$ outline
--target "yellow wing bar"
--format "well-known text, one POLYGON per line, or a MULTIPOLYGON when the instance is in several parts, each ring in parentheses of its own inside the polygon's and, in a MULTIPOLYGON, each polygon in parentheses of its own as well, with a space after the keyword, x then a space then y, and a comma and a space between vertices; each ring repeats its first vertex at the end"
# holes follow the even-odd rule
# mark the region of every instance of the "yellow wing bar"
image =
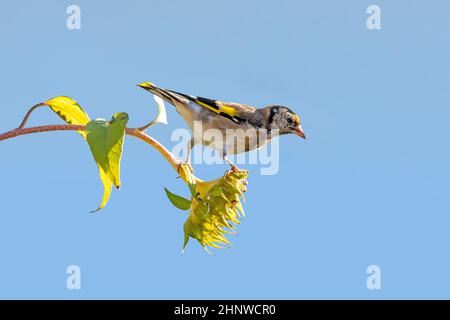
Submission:
POLYGON ((237 110, 234 108, 226 105, 220 104, 220 105, 211 100, 211 103, 207 103, 205 100, 207 99, 196 99, 195 102, 204 107, 216 113, 221 114, 225 114, 231 117, 236 117, 237 115, 237 110))

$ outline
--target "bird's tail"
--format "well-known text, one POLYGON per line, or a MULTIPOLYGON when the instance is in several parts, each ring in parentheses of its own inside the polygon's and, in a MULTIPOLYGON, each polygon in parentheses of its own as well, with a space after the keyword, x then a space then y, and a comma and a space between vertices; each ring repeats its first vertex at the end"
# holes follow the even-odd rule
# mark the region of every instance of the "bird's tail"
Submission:
POLYGON ((143 82, 145 83, 138 84, 138 86, 148 91, 161 98, 167 102, 175 106, 175 102, 186 103, 186 98, 180 95, 169 90, 163 89, 156 86, 153 83, 149 82, 143 82))

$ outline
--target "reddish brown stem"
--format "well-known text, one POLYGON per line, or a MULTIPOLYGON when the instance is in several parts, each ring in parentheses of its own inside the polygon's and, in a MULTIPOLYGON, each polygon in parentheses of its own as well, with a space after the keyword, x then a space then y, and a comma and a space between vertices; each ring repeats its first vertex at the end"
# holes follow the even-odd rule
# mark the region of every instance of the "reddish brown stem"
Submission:
MULTIPOLYGON (((0 141, 1 141, 19 136, 34 133, 54 131, 81 131, 85 130, 85 125, 74 125, 64 124, 62 125, 50 125, 40 126, 25 128, 20 128, 16 129, 0 134, 0 141)), ((175 170, 178 170, 181 161, 176 158, 172 153, 159 142, 151 137, 142 132, 137 129, 131 128, 126 128, 125 130, 126 134, 133 136, 145 142, 159 151, 175 170)))
POLYGON ((175 170, 178 170, 182 162, 178 159, 166 148, 158 141, 141 131, 137 129, 131 128, 126 128, 125 130, 126 134, 133 136, 145 142, 156 149, 158 151, 159 151, 175 170))
POLYGON ((19 128, 0 134, 0 141, 8 139, 19 136, 33 133, 53 131, 65 131, 84 130, 85 126, 81 125, 47 125, 43 126, 39 126, 26 128, 19 128))
POLYGON ((44 103, 39 103, 30 108, 26 114, 22 122, 18 128, 19 129, 25 128, 24 127, 32 112, 36 109, 42 106, 46 106, 45 105, 44 103))

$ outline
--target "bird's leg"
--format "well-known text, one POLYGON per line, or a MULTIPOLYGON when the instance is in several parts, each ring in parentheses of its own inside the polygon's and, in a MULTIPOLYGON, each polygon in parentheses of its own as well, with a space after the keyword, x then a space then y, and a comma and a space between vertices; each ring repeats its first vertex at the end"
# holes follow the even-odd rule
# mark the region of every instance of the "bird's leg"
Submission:
MULTIPOLYGON (((190 163, 190 157, 191 151, 195 144, 194 138, 190 138, 192 139, 188 142, 186 150, 187 153, 186 158, 184 163, 188 168, 191 172, 192 175, 194 172, 193 168, 190 163)), ((178 168, 178 174, 179 172, 179 171, 181 164, 180 164, 178 168)))
POLYGON ((237 172, 241 170, 235 165, 225 156, 224 159, 227 163, 228 164, 231 166, 232 171, 237 172))
POLYGON ((190 138, 192 139, 188 142, 186 150, 187 150, 186 153, 187 153, 185 161, 186 164, 190 165, 190 154, 193 147, 195 143, 194 138, 190 138))
POLYGON ((241 170, 236 166, 228 159, 227 154, 227 150, 226 146, 224 146, 222 152, 222 157, 227 164, 231 166, 232 171, 237 172, 241 170))

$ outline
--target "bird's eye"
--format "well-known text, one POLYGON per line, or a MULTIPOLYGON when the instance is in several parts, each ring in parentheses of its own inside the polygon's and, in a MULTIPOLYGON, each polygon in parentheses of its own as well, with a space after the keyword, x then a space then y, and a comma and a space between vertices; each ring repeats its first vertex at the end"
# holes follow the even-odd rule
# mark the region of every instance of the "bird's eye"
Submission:
POLYGON ((290 124, 294 123, 292 122, 294 121, 290 118, 287 118, 287 122, 290 124))

